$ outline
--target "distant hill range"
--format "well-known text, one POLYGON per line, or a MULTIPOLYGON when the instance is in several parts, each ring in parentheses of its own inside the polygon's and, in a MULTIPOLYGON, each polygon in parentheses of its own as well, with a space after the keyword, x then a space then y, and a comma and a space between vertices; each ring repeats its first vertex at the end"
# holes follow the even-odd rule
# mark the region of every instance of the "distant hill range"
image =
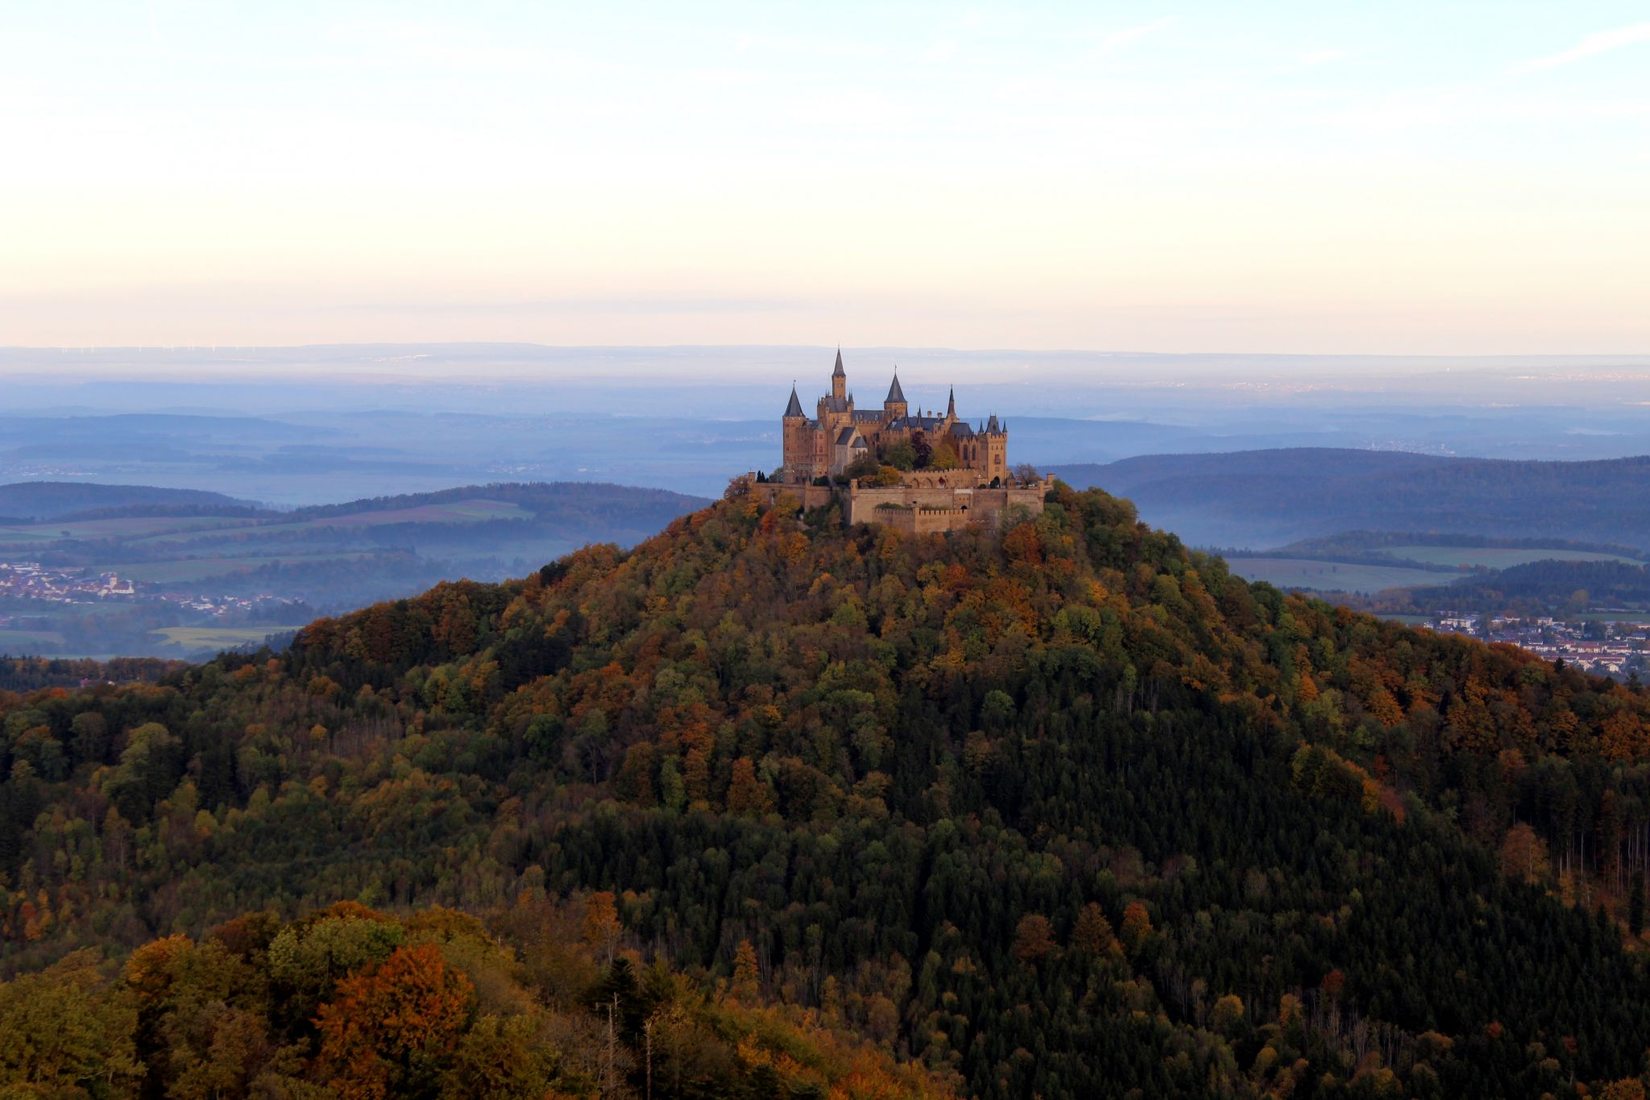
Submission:
POLYGON ((1464 532, 1487 537, 1549 538, 1650 548, 1650 456, 1579 462, 1492 460, 1364 450, 1301 448, 1224 453, 1141 456, 1108 464, 1054 465, 1048 470, 1075 487, 1098 487, 1133 500, 1148 523, 1173 531, 1191 545, 1260 548, 1349 531, 1464 532))
POLYGON ((663 490, 581 482, 489 484, 277 511, 211 492, 78 483, 28 483, 0 486, 0 514, 28 517, 0 521, 0 564, 26 562, 45 570, 44 578, 8 574, 0 580, 0 653, 82 656, 179 656, 264 640, 321 613, 350 610, 372 601, 411 595, 445 579, 500 580, 529 571, 591 542, 631 546, 709 501, 663 490), (113 604, 90 590, 108 573, 136 585, 113 604))
POLYGON ((50 520, 90 513, 144 509, 185 511, 194 509, 200 514, 245 514, 256 506, 220 493, 188 489, 177 489, 149 486, 50 481, 31 481, 0 485, 0 516, 21 522, 50 520))
POLYGON ((377 497, 280 511, 215 492, 147 486, 42 481, 0 484, 0 524, 17 526, 44 522, 149 517, 226 517, 282 523, 315 522, 321 526, 380 526, 410 523, 480 522, 507 517, 560 525, 563 540, 632 542, 653 534, 671 518, 709 503, 704 499, 668 491, 590 482, 516 483, 462 486, 433 492, 377 497), (500 515, 450 513, 450 506, 483 499, 500 505, 500 515), (376 513, 372 520, 349 518, 376 513), (386 518, 382 513, 405 513, 386 518))

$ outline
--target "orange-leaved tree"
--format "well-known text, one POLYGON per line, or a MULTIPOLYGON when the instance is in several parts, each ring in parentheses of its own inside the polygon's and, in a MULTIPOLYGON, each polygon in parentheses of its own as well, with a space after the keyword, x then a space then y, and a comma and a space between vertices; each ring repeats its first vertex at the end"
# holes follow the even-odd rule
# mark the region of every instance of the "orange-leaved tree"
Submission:
POLYGON ((316 1069, 343 1100, 371 1100, 418 1091, 439 1076, 469 1025, 474 991, 471 980, 447 964, 438 947, 427 943, 397 949, 374 973, 354 975, 339 982, 337 998, 321 1008, 317 1019, 322 1041, 316 1069))

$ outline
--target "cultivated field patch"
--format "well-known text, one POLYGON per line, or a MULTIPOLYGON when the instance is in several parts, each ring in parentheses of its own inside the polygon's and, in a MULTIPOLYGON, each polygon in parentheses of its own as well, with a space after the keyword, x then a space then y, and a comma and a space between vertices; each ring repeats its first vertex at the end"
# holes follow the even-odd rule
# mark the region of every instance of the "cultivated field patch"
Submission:
POLYGON ((1322 591, 1342 591, 1370 594, 1387 589, 1445 584, 1463 574, 1448 572, 1438 572, 1399 566, 1388 566, 1281 557, 1228 558, 1228 564, 1233 573, 1252 581, 1263 581, 1280 588, 1295 588, 1322 591))
POLYGON ((1531 548, 1414 545, 1384 547, 1379 551, 1393 558, 1459 568, 1483 567, 1498 570, 1542 560, 1576 561, 1617 561, 1636 565, 1643 563, 1623 555, 1569 548, 1531 548))

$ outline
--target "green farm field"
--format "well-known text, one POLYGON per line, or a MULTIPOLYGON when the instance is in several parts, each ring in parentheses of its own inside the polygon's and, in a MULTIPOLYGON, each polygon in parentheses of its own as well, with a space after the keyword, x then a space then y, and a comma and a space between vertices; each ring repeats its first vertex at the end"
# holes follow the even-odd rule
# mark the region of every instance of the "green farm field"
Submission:
POLYGON ((113 539, 134 540, 157 534, 194 534, 247 525, 243 518, 206 516, 202 517, 134 517, 73 521, 49 521, 25 525, 0 525, 0 546, 27 545, 39 546, 68 540, 85 541, 113 539))
POLYGON ((48 631, 0 629, 0 653, 9 654, 29 654, 54 651, 64 643, 64 638, 60 633, 48 631))
POLYGON ((1534 548, 1411 545, 1381 548, 1391 558, 1459 568, 1485 567, 1498 570, 1541 560, 1576 561, 1615 561, 1633 564, 1643 564, 1624 555, 1567 548, 1534 548))
MULTIPOLYGON (((217 536, 226 538, 284 536, 300 533, 328 530, 352 530, 400 524, 426 524, 459 525, 505 520, 530 521, 532 513, 516 504, 482 499, 475 499, 389 510, 367 511, 316 517, 291 522, 269 521, 250 523, 245 521, 212 532, 217 536)), ((187 536, 185 532, 162 532, 141 542, 174 541, 187 536)))
POLYGON ((208 649, 227 649, 251 643, 259 643, 269 636, 299 629, 302 624, 282 625, 260 624, 234 627, 190 626, 171 627, 158 629, 152 633, 167 643, 193 651, 208 649))
POLYGON ((187 558, 101 566, 140 583, 171 584, 224 577, 247 572, 271 565, 318 565, 357 560, 374 556, 371 551, 342 551, 311 554, 281 554, 187 558))
POLYGON ((1232 572, 1249 580, 1266 582, 1280 588, 1297 588, 1324 591, 1342 591, 1370 594, 1387 589, 1446 584, 1461 574, 1423 570, 1399 566, 1388 566, 1281 557, 1228 558, 1228 564, 1232 572))
POLYGON ((517 504, 484 499, 472 499, 395 509, 365 511, 314 517, 291 521, 221 516, 166 517, 162 516, 131 517, 73 521, 49 521, 24 525, 0 525, 0 548, 43 549, 62 542, 117 540, 132 546, 153 546, 197 541, 202 538, 249 540, 331 530, 353 530, 399 524, 463 525, 503 520, 531 521, 533 513, 517 504))

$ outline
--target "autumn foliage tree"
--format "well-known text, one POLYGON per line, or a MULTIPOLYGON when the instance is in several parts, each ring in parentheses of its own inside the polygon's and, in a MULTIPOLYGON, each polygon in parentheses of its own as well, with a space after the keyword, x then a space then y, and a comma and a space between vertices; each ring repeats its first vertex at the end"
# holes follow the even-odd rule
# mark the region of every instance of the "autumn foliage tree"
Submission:
POLYGON ((1128 903, 1124 911, 1120 932, 1122 943, 1130 955, 1139 951, 1152 931, 1152 925, 1148 909, 1145 903, 1137 899, 1128 903))
POLYGON ((429 1091, 457 1047, 473 1007, 474 986, 466 976, 450 967, 435 944, 421 944, 397 949, 375 972, 349 977, 339 983, 336 999, 322 1007, 316 1021, 322 1039, 316 1069, 343 1100, 381 1100, 387 1096, 416 1095, 429 1091))

